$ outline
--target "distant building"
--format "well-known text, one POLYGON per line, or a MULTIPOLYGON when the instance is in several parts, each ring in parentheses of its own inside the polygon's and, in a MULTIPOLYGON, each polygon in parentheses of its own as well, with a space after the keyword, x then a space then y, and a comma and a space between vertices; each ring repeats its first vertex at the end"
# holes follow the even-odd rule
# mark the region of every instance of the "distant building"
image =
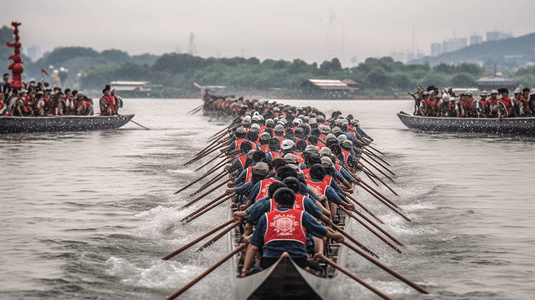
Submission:
POLYGON ((40 48, 39 46, 32 46, 27 48, 27 54, 31 59, 33 62, 37 61, 38 57, 39 59, 41 55, 40 48))
POLYGON ((478 85, 479 90, 483 91, 484 90, 485 90, 490 93, 491 90, 496 89, 502 88, 506 88, 511 91, 518 87, 520 81, 506 78, 496 77, 483 77, 476 81, 478 85))
POLYGON ((142 81, 112 81, 111 84, 111 89, 116 91, 117 94, 123 97, 128 98, 140 98, 151 97, 151 93, 156 89, 160 89, 163 87, 160 85, 152 85, 148 82, 142 81))
POLYGON ((349 87, 354 88, 352 89, 358 90, 358 88, 360 85, 360 84, 350 79, 347 79, 340 81, 345 84, 349 87))
POLYGON ((514 36, 510 33, 506 33, 495 31, 493 32, 487 32, 486 35, 487 41, 494 41, 501 40, 511 38, 514 36))
POLYGON ((442 45, 442 49, 443 53, 451 52, 456 51, 465 47, 467 47, 467 38, 462 38, 458 39, 451 39, 447 41, 444 41, 442 45))
POLYGON ((470 46, 478 44, 481 44, 483 39, 481 35, 472 35, 474 36, 470 36, 470 46))
POLYGON ((434 57, 439 55, 442 54, 443 50, 442 49, 442 44, 440 43, 432 43, 431 46, 431 56, 434 57))
MULTIPOLYGON (((304 93, 310 95, 318 95, 322 97, 330 99, 331 98, 337 99, 338 98, 346 98, 350 97, 352 91, 358 90, 359 88, 351 87, 339 80, 310 79, 304 82, 301 86, 304 93)), ((353 81, 355 84, 359 84, 353 81)))

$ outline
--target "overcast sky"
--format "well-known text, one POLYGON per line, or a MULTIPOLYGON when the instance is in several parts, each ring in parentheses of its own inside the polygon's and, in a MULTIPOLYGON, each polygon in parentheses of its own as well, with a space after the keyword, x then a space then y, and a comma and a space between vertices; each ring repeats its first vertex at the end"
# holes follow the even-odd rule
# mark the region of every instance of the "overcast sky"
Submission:
POLYGON ((38 45, 41 49, 41 54, 60 46, 78 46, 91 47, 99 51, 112 48, 126 51, 131 55, 147 53, 158 54, 173 52, 187 52, 191 33, 195 35, 194 42, 195 54, 204 57, 226 57, 239 56, 291 60, 299 58, 309 62, 321 62, 337 56, 346 67, 354 56, 360 62, 366 58, 387 56, 394 52, 412 52, 413 42, 413 26, 415 35, 415 48, 430 55, 430 43, 443 41, 455 37, 468 37, 474 34, 485 35, 486 31, 503 30, 512 33, 515 37, 535 32, 535 4, 535 0, 481 1, 454 0, 442 1, 416 0, 394 1, 324 1, 297 1, 293 0, 251 1, 232 0, 216 1, 105 0, 50 0, 40 1, 18 0, 2 0, 0 11, 1 25, 10 25, 12 19, 21 22, 20 33, 23 47, 38 45))

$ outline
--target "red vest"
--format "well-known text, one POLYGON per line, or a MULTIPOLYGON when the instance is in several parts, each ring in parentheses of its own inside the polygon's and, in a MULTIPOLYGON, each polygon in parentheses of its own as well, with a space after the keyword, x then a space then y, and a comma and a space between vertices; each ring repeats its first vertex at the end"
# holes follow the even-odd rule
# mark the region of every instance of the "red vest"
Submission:
POLYGON ((244 156, 239 157, 239 160, 242 165, 242 168, 245 169, 246 165, 247 155, 242 155, 244 156))
POLYGON ((307 186, 319 197, 323 197, 321 196, 325 195, 325 191, 328 186, 328 185, 326 182, 322 181, 323 182, 318 182, 306 181, 307 186))
POLYGON ((268 178, 260 181, 260 188, 259 192, 257 196, 254 200, 255 202, 260 199, 264 197, 268 196, 268 190, 270 185, 275 182, 279 182, 279 181, 272 178, 268 178))
POLYGON ((246 183, 251 181, 252 179, 252 171, 254 167, 254 166, 252 167, 248 167, 246 170, 246 177, 245 181, 246 183))
MULTIPOLYGON (((300 194, 296 194, 296 198, 293 207, 293 209, 301 210, 305 210, 303 202, 304 202, 304 196, 300 194)), ((270 200, 270 211, 272 211, 276 210, 276 203, 274 199, 272 197, 270 200)))
POLYGON ((281 152, 277 152, 269 151, 269 153, 271 153, 273 160, 278 159, 276 158, 281 158, 283 156, 281 152))
POLYGON ((348 163, 347 163, 349 155, 351 155, 351 153, 343 149, 341 149, 341 152, 344 158, 344 159, 343 163, 348 167, 349 167, 348 163))
POLYGON ((267 224, 266 225, 266 231, 264 237, 264 245, 272 241, 295 241, 300 242, 306 245, 306 231, 302 223, 302 216, 305 212, 303 211, 295 209, 291 209, 287 211, 279 211, 277 210, 266 213, 267 224))
POLYGON ((259 147, 260 150, 266 153, 269 152, 269 145, 263 145, 259 147))
POLYGON ((114 97, 110 95, 106 96, 103 96, 102 99, 104 99, 105 102, 110 105, 111 108, 113 112, 115 112, 114 101, 114 97))
POLYGON ((310 174, 310 170, 309 168, 307 169, 303 169, 302 171, 304 175, 305 180, 311 180, 310 174))
POLYGON ((236 145, 235 150, 240 149, 241 144, 244 142, 249 141, 246 139, 239 139, 235 141, 236 145))
POLYGON ((508 96, 507 98, 503 98, 499 100, 498 101, 502 102, 507 108, 510 107, 511 107, 511 100, 508 96))

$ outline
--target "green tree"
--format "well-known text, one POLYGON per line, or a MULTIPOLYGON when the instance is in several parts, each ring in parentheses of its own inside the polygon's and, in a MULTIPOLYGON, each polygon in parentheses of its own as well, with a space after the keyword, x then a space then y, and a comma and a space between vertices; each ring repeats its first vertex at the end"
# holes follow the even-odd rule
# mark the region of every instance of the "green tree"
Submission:
POLYGON ((451 85, 455 87, 461 87, 459 88, 470 87, 475 87, 476 85, 475 81, 471 75, 467 73, 459 73, 455 75, 454 75, 452 79, 451 80, 451 85))
POLYGON ((390 79, 387 73, 381 68, 374 68, 368 73, 367 78, 367 82, 369 87, 373 89, 383 89, 387 87, 390 83, 390 79))

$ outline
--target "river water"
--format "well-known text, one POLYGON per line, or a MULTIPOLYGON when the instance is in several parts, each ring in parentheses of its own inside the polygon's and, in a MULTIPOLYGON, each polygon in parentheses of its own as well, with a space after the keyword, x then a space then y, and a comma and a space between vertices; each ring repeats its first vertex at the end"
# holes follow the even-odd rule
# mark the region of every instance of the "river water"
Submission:
MULTIPOLYGON (((226 207, 220 207, 186 226, 177 222, 199 206, 182 211, 176 209, 191 199, 188 192, 172 195, 176 190, 202 174, 193 171, 200 163, 184 167, 183 163, 205 146, 208 138, 227 125, 200 114, 188 116, 187 112, 201 104, 201 100, 127 99, 123 113, 136 113, 134 120, 150 128, 146 130, 130 123, 118 131, 0 136, 0 242, 0 299, 162 299, 176 291, 226 254, 226 241, 222 239, 203 252, 195 253, 193 248, 168 261, 159 259, 199 235, 226 221, 226 207)), ((394 114, 401 110, 412 111, 411 101, 286 101, 296 105, 314 105, 327 113, 335 109, 354 114, 360 121, 362 128, 375 139, 374 146, 385 153, 384 157, 392 166, 394 183, 386 180, 401 196, 395 196, 382 186, 379 190, 403 208, 403 213, 413 220, 409 223, 364 192, 357 192, 357 197, 386 222, 385 228, 405 244, 404 254, 397 253, 356 224, 351 233, 380 256, 383 263, 427 289, 431 295, 423 296, 353 253, 349 255, 347 267, 350 271, 395 299, 533 299, 535 292, 535 248, 534 196, 535 141, 531 139, 420 133, 406 129, 394 114)), ((227 263, 185 293, 182 299, 232 299, 227 263)), ((379 299, 375 295, 343 276, 344 299, 379 299)), ((220 193, 214 193, 206 199, 212 199, 220 193)))

